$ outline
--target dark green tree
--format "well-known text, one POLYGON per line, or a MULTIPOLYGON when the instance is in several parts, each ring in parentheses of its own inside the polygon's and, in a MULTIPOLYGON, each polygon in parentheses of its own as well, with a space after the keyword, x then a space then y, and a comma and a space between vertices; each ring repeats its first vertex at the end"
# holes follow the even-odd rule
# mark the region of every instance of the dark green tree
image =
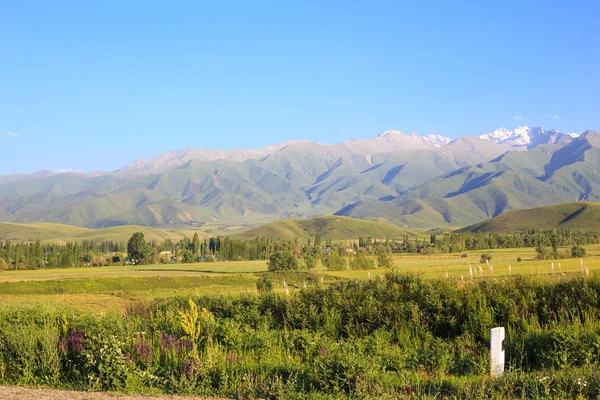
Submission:
POLYGON ((267 263, 268 267, 268 270, 272 272, 283 271, 297 270, 299 266, 298 260, 294 254, 289 250, 284 251, 280 250, 274 252, 271 254, 267 263))
POLYGON ((195 258, 191 251, 186 249, 181 252, 182 262, 185 263, 190 263, 194 262, 195 258))
POLYGON ((346 269, 346 263, 345 259, 341 256, 339 254, 336 250, 330 250, 328 254, 322 258, 322 262, 325 267, 330 270, 341 270, 346 269))
POLYGON ((317 264, 318 259, 315 255, 311 254, 305 254, 303 258, 305 267, 309 270, 315 268, 317 264))
POLYGON ((128 242, 127 248, 127 252, 130 259, 134 264, 144 264, 146 257, 146 244, 143 232, 135 232, 131 237, 128 242))
POLYGON ((371 269, 375 268, 375 264, 374 260, 370 257, 366 256, 363 251, 359 251, 350 259, 349 263, 350 269, 356 270, 367 269, 371 269))
POLYGON ((586 256, 586 250, 584 247, 575 245, 577 246, 573 246, 571 250, 571 256, 574 258, 581 258, 586 256))
POLYGON ((379 268, 391 268, 393 265, 393 259, 391 253, 380 247, 377 252, 377 264, 379 268))
POLYGON ((192 239, 193 250, 193 254, 195 257, 199 255, 200 245, 200 241, 199 237, 197 233, 194 233, 193 240, 192 239))
POLYGON ((559 237, 557 233, 553 232, 550 236, 550 241, 552 249, 552 253, 555 260, 559 258, 558 250, 559 244, 559 237))

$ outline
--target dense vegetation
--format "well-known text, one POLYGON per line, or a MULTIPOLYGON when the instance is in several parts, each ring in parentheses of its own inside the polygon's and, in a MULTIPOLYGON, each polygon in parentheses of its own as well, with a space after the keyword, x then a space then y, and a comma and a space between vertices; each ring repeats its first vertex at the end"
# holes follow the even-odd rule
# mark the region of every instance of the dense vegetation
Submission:
POLYGON ((466 398, 595 398, 600 392, 600 380, 596 373, 600 357, 598 334, 600 327, 600 278, 546 278, 520 277, 463 283, 451 279, 427 280, 411 275, 388 274, 384 278, 362 282, 346 281, 324 288, 318 279, 309 279, 308 287, 283 296, 271 292, 270 280, 286 279, 285 275, 274 274, 260 280, 260 295, 177 298, 132 306, 125 315, 94 316, 70 309, 6 306, 0 314, 0 383, 38 385, 94 390, 215 395, 243 398, 317 398, 321 397, 396 398, 419 396, 466 398), (507 327, 506 351, 508 372, 502 379, 487 378, 489 330, 497 325, 507 327))
POLYGON ((402 240, 362 238, 355 242, 322 240, 319 234, 303 243, 298 240, 278 241, 268 237, 257 237, 253 239, 243 239, 232 237, 214 237, 200 240, 196 233, 192 239, 186 237, 176 243, 168 239, 159 243, 146 241, 142 232, 134 233, 127 244, 112 241, 92 242, 86 241, 61 244, 42 244, 38 241, 25 243, 0 242, 0 269, 25 269, 58 268, 81 266, 99 266, 131 264, 148 264, 178 262, 188 263, 220 260, 237 261, 269 260, 275 252, 277 257, 284 253, 292 267, 276 267, 271 270, 308 269, 314 268, 319 260, 327 269, 365 269, 392 266, 390 253, 409 253, 432 254, 504 248, 536 247, 539 259, 581 257, 586 254, 580 246, 600 242, 600 233, 591 231, 582 232, 569 230, 531 230, 525 233, 510 235, 501 235, 494 233, 454 233, 442 235, 432 235, 428 238, 412 240, 406 235, 402 240), (558 248, 572 245, 571 251, 560 253, 558 248), (290 260, 290 254, 299 260, 299 264, 290 260))
POLYGON ((400 241, 394 240, 377 241, 370 238, 359 238, 354 250, 365 249, 371 252, 383 247, 393 253, 415 253, 426 254, 449 253, 478 250, 535 247, 538 252, 538 259, 578 257, 583 256, 580 249, 582 245, 600 243, 600 234, 594 231, 552 230, 542 230, 532 229, 524 233, 500 235, 496 233, 453 233, 442 235, 431 234, 429 239, 411 240, 407 237, 400 241), (576 251, 572 251, 560 253, 558 249, 565 246, 576 246, 576 251))

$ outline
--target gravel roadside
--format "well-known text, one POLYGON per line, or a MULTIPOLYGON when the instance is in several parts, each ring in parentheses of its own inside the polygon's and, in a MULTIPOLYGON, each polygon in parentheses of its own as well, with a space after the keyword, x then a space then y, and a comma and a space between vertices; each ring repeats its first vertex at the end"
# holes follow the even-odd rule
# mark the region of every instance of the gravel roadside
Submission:
POLYGON ((207 398, 193 397, 167 396, 153 396, 131 395, 125 395, 100 392, 84 392, 44 389, 21 387, 0 386, 0 399, 5 400, 29 400, 33 399, 38 400, 147 400, 228 400, 226 399, 207 398))

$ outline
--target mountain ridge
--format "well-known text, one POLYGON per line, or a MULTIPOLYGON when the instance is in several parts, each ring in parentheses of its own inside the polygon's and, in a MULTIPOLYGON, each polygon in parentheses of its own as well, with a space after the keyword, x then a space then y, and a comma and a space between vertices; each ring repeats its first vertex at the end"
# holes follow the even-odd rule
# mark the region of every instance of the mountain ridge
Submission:
POLYGON ((90 175, 73 172, 58 173, 46 171, 34 174, 0 176, 0 221, 17 222, 45 221, 92 227, 131 224, 155 226, 214 223, 227 224, 266 222, 281 219, 314 217, 335 214, 367 219, 384 218, 399 225, 431 228, 468 225, 516 208, 544 205, 551 201, 594 200, 599 194, 594 188, 600 185, 599 136, 594 130, 556 144, 554 131, 544 131, 549 143, 541 142, 530 149, 516 149, 513 145, 466 135, 451 141, 439 135, 421 136, 394 131, 387 131, 371 139, 356 139, 332 145, 305 141, 290 141, 256 150, 237 149, 230 154, 232 159, 222 159, 223 154, 189 148, 178 152, 164 153, 153 159, 137 161, 113 173, 97 173, 90 175))
POLYGON ((435 178, 409 189, 397 196, 383 200, 364 201, 342 209, 336 214, 360 218, 385 218, 397 224, 433 228, 447 225, 464 226, 497 216, 507 211, 579 200, 600 201, 600 133, 587 131, 567 144, 542 145, 527 151, 517 151, 506 153, 486 163, 465 167, 435 178))

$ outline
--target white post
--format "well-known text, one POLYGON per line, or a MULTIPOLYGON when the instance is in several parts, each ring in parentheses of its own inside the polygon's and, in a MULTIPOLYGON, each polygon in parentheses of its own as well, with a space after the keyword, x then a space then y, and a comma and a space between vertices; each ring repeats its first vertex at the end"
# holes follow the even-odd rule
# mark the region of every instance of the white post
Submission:
POLYGON ((492 329, 491 329, 490 352, 490 373, 492 377, 498 377, 503 374, 504 370, 505 356, 505 352, 502 343, 505 338, 505 327, 497 327, 492 329))

